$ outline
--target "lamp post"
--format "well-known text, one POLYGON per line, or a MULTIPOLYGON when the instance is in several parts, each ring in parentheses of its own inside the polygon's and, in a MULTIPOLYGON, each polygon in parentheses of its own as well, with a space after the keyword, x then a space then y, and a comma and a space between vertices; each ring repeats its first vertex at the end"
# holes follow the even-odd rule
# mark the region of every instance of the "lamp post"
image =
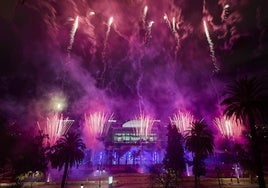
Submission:
POLYGON ((101 166, 101 162, 99 165, 99 178, 98 187, 100 188, 101 186, 101 172, 102 174, 101 166))

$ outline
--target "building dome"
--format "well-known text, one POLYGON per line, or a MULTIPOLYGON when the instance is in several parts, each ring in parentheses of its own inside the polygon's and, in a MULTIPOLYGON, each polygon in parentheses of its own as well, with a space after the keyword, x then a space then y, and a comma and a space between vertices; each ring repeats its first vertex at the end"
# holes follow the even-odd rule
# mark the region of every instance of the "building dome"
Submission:
POLYGON ((140 127, 141 123, 141 120, 131 120, 126 122, 121 126, 124 128, 133 128, 140 127))

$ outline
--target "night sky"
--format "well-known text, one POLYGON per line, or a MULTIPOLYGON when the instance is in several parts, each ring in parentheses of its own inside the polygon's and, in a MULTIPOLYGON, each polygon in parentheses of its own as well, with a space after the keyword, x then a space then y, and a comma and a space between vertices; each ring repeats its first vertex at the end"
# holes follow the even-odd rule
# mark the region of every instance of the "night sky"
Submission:
POLYGON ((46 117, 53 109, 50 101, 59 100, 65 102, 64 115, 73 118, 81 117, 86 113, 100 111, 114 114, 115 118, 123 122, 134 118, 142 112, 149 114, 154 118, 167 122, 172 115, 179 110, 189 111, 198 119, 204 118, 211 121, 222 110, 219 104, 222 99, 227 84, 244 75, 253 76, 259 76, 267 80, 268 69, 268 1, 262 0, 198 0, 192 1, 184 0, 25 0, 0 0, 0 111, 9 118, 16 121, 27 122, 24 126, 34 124, 39 120, 46 117), (209 33, 209 39, 205 32, 204 21, 207 25, 209 33), (75 31, 75 24, 77 20, 78 25, 75 31), (109 23, 111 16, 114 21, 109 23))

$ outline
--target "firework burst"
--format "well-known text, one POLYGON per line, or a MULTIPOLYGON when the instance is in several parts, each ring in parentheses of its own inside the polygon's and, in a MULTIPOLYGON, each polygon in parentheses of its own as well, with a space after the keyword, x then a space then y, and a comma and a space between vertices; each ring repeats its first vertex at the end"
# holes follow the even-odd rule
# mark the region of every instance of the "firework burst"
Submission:
POLYGON ((109 128, 109 120, 112 119, 113 115, 110 115, 110 116, 107 114, 99 112, 96 112, 89 115, 86 115, 85 113, 85 128, 87 132, 89 137, 91 138, 98 139, 102 137, 107 135, 109 128))
POLYGON ((230 118, 225 117, 227 116, 223 116, 219 118, 215 118, 214 123, 222 136, 228 139, 236 139, 236 140, 240 138, 242 134, 242 129, 243 125, 233 116, 230 118))
POLYGON ((136 134, 137 135, 138 135, 140 139, 144 138, 147 139, 149 134, 151 133, 153 122, 154 124, 154 120, 148 115, 146 115, 142 113, 141 112, 140 116, 135 118, 139 123, 135 130, 136 134))
POLYGON ((48 143, 51 147, 52 146, 56 143, 59 138, 68 132, 74 121, 75 120, 69 120, 69 118, 64 118, 63 115, 59 113, 55 113, 55 114, 47 118, 46 124, 43 125, 45 126, 40 125, 38 121, 37 123, 39 131, 43 131, 44 135, 48 135, 48 143))
POLYGON ((174 114, 173 118, 170 118, 170 122, 173 124, 175 124, 178 130, 181 134, 182 134, 186 133, 184 132, 190 129, 191 127, 191 125, 194 120, 194 118, 192 114, 188 112, 184 113, 180 111, 175 114, 174 114))

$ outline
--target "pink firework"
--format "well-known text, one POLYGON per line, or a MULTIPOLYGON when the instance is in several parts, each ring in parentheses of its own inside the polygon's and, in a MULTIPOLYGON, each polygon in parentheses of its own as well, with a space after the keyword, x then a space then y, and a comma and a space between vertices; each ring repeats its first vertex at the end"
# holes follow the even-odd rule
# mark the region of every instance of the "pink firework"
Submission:
POLYGON ((223 116, 219 118, 215 118, 214 123, 217 127, 222 136, 226 137, 228 139, 238 139, 242 134, 243 129, 242 131, 243 124, 242 126, 241 122, 237 121, 235 117, 233 116, 230 118, 225 117, 227 116, 223 116))
POLYGON ((50 146, 54 145, 59 138, 63 135, 67 133, 74 121, 67 118, 64 119, 63 115, 58 113, 56 113, 50 117, 47 117, 47 119, 46 123, 44 127, 41 127, 39 123, 37 123, 38 125, 39 130, 44 132, 45 135, 48 135, 48 143, 50 146))
POLYGON ((174 115, 172 119, 170 118, 171 123, 176 125, 177 128, 179 133, 184 134, 185 132, 185 131, 189 130, 191 127, 191 125, 194 120, 194 118, 192 114, 188 112, 182 112, 180 111, 175 114, 174 115))
POLYGON ((99 138, 107 135, 110 125, 109 120, 111 120, 113 116, 113 115, 108 116, 110 115, 104 113, 98 112, 96 112, 89 115, 86 115, 85 113, 85 127, 84 125, 85 130, 90 138, 98 139, 99 138))
POLYGON ((138 117, 134 119, 137 120, 139 122, 135 129, 136 133, 139 137, 140 138, 144 138, 146 139, 151 132, 152 128, 152 126, 155 120, 154 120, 148 115, 144 115, 143 113, 138 117))

